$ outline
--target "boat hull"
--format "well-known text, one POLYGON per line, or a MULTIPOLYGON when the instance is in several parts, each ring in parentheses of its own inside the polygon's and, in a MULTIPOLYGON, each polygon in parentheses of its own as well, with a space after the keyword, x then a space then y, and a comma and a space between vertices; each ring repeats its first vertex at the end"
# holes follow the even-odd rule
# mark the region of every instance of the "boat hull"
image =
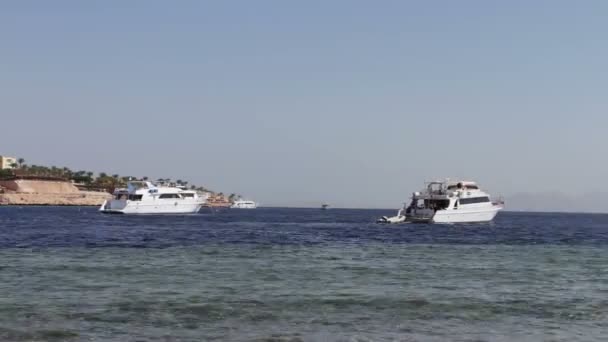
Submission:
POLYGON ((258 207, 255 205, 233 205, 229 207, 232 209, 255 209, 258 207))
POLYGON ((456 213, 457 210, 445 211, 438 211, 433 217, 433 223, 468 223, 485 222, 489 222, 493 220, 497 214, 500 209, 492 208, 491 209, 479 210, 463 210, 456 213))
POLYGON ((398 215, 396 216, 390 217, 384 216, 377 220, 377 223, 386 224, 393 224, 402 223, 406 222, 406 217, 402 215, 398 215))
POLYGON ((427 215, 417 215, 415 214, 408 216, 408 221, 426 223, 468 223, 489 222, 493 220, 497 214, 502 208, 498 206, 493 206, 486 208, 477 208, 453 210, 439 210, 431 216, 427 215))
POLYGON ((180 202, 166 201, 169 203, 149 203, 127 202, 118 200, 116 201, 110 201, 103 204, 100 209, 100 212, 111 214, 186 214, 197 213, 203 205, 203 203, 193 201, 188 203, 181 201, 180 202))

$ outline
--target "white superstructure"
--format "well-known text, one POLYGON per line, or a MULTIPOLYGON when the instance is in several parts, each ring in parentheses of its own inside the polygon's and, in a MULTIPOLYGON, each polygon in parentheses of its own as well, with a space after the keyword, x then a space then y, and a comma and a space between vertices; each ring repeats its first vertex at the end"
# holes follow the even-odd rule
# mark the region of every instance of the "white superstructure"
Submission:
POLYGON ((185 190, 185 188, 158 186, 146 181, 132 181, 127 184, 127 189, 117 189, 114 193, 114 198, 104 202, 100 209, 101 212, 108 213, 133 214, 172 214, 195 213, 199 211, 202 205, 206 202, 206 198, 199 195, 195 190, 185 190))
POLYGON ((249 200, 237 199, 239 200, 234 201, 230 208, 241 209, 253 209, 257 208, 257 203, 253 201, 249 200))
POLYGON ((406 220, 416 222, 450 223, 465 222, 485 222, 493 220, 496 215, 503 207, 502 200, 495 203, 491 202, 489 194, 481 190, 475 182, 469 181, 437 181, 427 183, 426 188, 419 192, 413 194, 411 203, 405 209, 406 220))

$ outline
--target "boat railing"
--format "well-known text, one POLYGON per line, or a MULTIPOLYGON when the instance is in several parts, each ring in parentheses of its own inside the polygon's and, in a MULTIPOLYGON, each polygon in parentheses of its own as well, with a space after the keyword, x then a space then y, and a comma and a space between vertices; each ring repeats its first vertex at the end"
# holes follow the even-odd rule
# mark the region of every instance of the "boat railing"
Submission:
POLYGON ((502 195, 499 195, 497 199, 492 202, 493 205, 502 206, 506 203, 505 202, 504 199, 502 195))

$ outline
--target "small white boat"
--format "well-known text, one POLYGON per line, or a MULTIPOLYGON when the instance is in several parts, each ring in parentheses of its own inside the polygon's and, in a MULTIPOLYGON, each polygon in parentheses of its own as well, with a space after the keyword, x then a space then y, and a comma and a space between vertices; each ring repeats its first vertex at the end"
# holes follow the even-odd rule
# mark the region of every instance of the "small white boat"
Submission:
POLYGON ((417 222, 428 223, 459 223, 488 222, 493 220, 499 211, 505 207, 502 200, 491 202, 489 194, 481 190, 475 182, 469 181, 452 182, 448 180, 441 181, 428 182, 424 190, 413 193, 411 203, 398 211, 398 215, 391 218, 382 217, 378 222, 385 223, 417 222))
POLYGON ((230 208, 237 209, 253 209, 257 208, 257 203, 253 201, 249 200, 245 200, 239 199, 235 201, 234 201, 230 208))
POLYGON ((175 187, 166 187, 162 186, 158 187, 150 182, 136 181, 132 181, 127 183, 127 189, 117 189, 114 193, 114 198, 103 203, 99 210, 103 213, 130 214, 181 214, 194 213, 198 212, 207 199, 204 196, 200 196, 196 191, 175 187))
POLYGON ((378 218, 377 223, 382 223, 391 224, 402 223, 406 222, 406 217, 403 213, 403 209, 400 209, 397 214, 398 215, 390 217, 386 216, 382 216, 379 220, 378 218))

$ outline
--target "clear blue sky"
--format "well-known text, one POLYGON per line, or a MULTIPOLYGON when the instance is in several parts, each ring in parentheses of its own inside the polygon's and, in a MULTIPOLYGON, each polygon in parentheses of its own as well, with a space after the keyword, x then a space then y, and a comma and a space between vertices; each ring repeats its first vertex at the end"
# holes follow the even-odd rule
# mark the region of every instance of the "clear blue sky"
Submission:
POLYGON ((542 192, 566 185, 571 192, 606 190, 608 107, 606 94, 608 78, 608 2, 604 1, 218 1, 25 1, 0 3, 0 154, 22 156, 31 162, 128 175, 182 178, 223 192, 237 192, 269 205, 318 205, 324 201, 343 207, 396 207, 425 180, 447 176, 473 178, 493 193, 542 192))

